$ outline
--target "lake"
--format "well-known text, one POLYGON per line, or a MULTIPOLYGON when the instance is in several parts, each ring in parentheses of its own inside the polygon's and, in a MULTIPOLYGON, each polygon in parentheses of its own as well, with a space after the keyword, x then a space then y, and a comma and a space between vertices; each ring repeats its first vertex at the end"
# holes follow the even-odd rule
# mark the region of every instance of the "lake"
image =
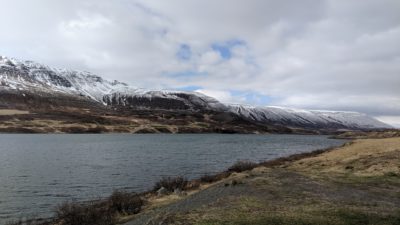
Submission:
POLYGON ((199 134, 84 134, 71 135, 67 134, 0 134, 0 224, 7 220, 35 216, 44 217, 51 216, 54 208, 62 202, 74 200, 83 201, 108 196, 116 189, 121 189, 138 192, 150 189, 161 177, 182 175, 188 178, 196 178, 204 174, 218 172, 226 169, 235 162, 239 160, 249 160, 257 162, 294 154, 344 144, 344 140, 330 139, 326 136, 308 135, 249 135, 199 134))

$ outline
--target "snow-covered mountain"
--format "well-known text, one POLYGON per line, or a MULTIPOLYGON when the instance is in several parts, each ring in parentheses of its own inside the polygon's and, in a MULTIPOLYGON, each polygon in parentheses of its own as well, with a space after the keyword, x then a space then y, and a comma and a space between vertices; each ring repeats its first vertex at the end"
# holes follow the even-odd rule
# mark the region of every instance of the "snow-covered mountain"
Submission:
POLYGON ((316 129, 359 129, 390 128, 390 126, 364 114, 353 112, 311 111, 276 107, 255 107, 239 105, 225 105, 213 98, 196 92, 171 91, 157 90, 147 90, 133 87, 118 81, 109 81, 91 73, 57 69, 30 61, 21 61, 14 59, 0 56, 0 92, 29 93, 45 93, 55 97, 59 95, 81 98, 85 98, 89 101, 94 102, 108 107, 128 109, 149 109, 209 111, 222 112, 227 112, 238 116, 250 122, 269 124, 291 127, 309 128, 316 129))
POLYGON ((32 92, 36 91, 53 93, 57 92, 67 94, 87 96, 87 97, 97 101, 101 100, 102 96, 109 93, 114 90, 123 89, 128 87, 126 84, 115 81, 111 82, 87 72, 81 72, 65 70, 54 69, 41 64, 35 63, 31 61, 21 61, 0 56, 0 76, 1 88, 7 90, 32 91, 32 92))
POLYGON ((73 96, 77 95, 86 97, 92 100, 105 105, 121 106, 134 108, 138 107, 180 109, 223 109, 225 106, 216 100, 200 93, 191 92, 173 91, 159 90, 155 91, 132 87, 124 83, 116 81, 109 81, 88 72, 80 72, 76 71, 55 69, 41 64, 30 61, 21 61, 14 59, 0 56, 0 90, 10 90, 36 92, 43 92, 55 94, 65 94, 73 96))
POLYGON ((333 111, 313 110, 307 110, 278 107, 257 107, 238 105, 231 105, 229 110, 247 119, 261 123, 269 123, 295 127, 312 128, 347 129, 363 129, 386 128, 390 128, 392 127, 365 114, 356 112, 333 111))

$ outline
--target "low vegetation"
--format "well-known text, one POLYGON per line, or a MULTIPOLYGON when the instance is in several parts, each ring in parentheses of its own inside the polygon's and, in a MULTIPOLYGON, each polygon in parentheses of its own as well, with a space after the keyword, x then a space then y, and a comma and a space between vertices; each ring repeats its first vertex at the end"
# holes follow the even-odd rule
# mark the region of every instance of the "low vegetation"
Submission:
POLYGON ((253 169, 258 166, 258 164, 250 161, 238 161, 227 170, 230 172, 235 172, 239 173, 245 171, 247 171, 253 169))
POLYGON ((20 220, 7 223, 7 225, 50 225, 54 224, 61 225, 113 225, 117 223, 120 216, 132 215, 140 212, 145 202, 140 194, 121 191, 115 191, 109 198, 86 202, 66 202, 57 207, 55 211, 55 217, 48 220, 30 219, 32 220, 20 220))
POLYGON ((229 176, 231 173, 227 171, 220 173, 214 175, 206 174, 201 177, 200 176, 200 181, 204 183, 213 183, 215 182, 223 179, 229 177, 229 176))
POLYGON ((372 139, 370 138, 376 139, 387 138, 400 137, 400 130, 398 129, 386 129, 388 130, 380 131, 350 131, 339 134, 334 136, 334 138, 341 139, 368 139, 366 138, 372 139))
POLYGON ((207 183, 207 188, 186 197, 184 201, 175 200, 159 205, 159 210, 153 210, 139 215, 128 225, 139 225, 145 223, 153 224, 232 225, 251 224, 258 225, 318 225, 322 224, 333 225, 395 225, 400 224, 400 168, 398 163, 400 159, 400 138, 359 140, 346 144, 339 148, 315 151, 311 153, 303 153, 258 164, 249 162, 237 162, 225 172, 214 175, 204 175, 199 180, 203 183, 207 183), (224 178, 220 178, 220 174, 229 174, 224 178))
POLYGON ((120 191, 115 191, 109 198, 108 200, 111 211, 120 213, 125 214, 135 214, 140 212, 144 204, 144 200, 138 195, 139 194, 120 191))
POLYGON ((330 211, 318 211, 313 214, 294 215, 290 216, 278 213, 274 214, 261 215, 256 217, 251 217, 241 214, 233 217, 220 220, 215 220, 211 219, 203 221, 199 223, 195 223, 195 225, 271 225, 340 225, 396 225, 400 224, 400 214, 396 215, 381 215, 374 213, 368 213, 352 210, 345 210, 330 211))
MULTIPOLYGON (((239 118, 234 117, 230 114, 224 114, 209 112, 197 112, 192 111, 182 112, 178 114, 174 111, 162 110, 128 109, 130 110, 117 109, 113 110, 106 107, 88 106, 83 109, 79 106, 73 107, 61 107, 56 109, 47 105, 40 107, 34 106, 28 107, 29 111, 23 109, 15 109, 10 106, 10 109, 0 109, 0 133, 280 133, 284 132, 283 128, 276 128, 254 124, 239 118), (224 123, 220 121, 225 117, 224 123)), ((0 95, 0 100, 5 97, 0 95)))
POLYGON ((154 185, 153 191, 157 191, 162 188, 164 188, 168 191, 170 192, 174 192, 176 190, 186 190, 189 183, 187 179, 181 176, 177 176, 179 177, 165 177, 163 178, 154 185))
POLYGON ((62 222, 59 224, 66 225, 112 225, 116 223, 119 215, 130 215, 135 214, 140 212, 144 204, 144 201, 139 194, 120 191, 115 191, 110 197, 104 200, 97 201, 93 201, 88 203, 65 203, 57 208, 56 213, 57 219, 62 222))
POLYGON ((89 203, 82 204, 78 203, 65 203, 58 207, 56 211, 57 218, 62 222, 59 224, 68 225, 95 225, 93 224, 102 225, 111 225, 115 224, 116 220, 116 216, 114 212, 105 204, 96 202, 89 203))

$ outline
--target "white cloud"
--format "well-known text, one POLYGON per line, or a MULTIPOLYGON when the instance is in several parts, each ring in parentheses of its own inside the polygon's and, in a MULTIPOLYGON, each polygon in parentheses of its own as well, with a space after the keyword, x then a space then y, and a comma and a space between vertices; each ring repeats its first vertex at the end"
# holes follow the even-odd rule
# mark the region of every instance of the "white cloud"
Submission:
MULTIPOLYGON (((201 65, 214 65, 220 62, 222 59, 219 53, 215 51, 208 51, 204 53, 200 56, 199 63, 201 65)), ((206 70, 204 69, 199 69, 202 70, 206 70)))
POLYGON ((109 25, 111 24, 111 20, 104 16, 100 14, 90 14, 92 13, 87 14, 83 12, 82 12, 77 15, 79 15, 79 19, 74 19, 67 22, 61 23, 61 27, 62 31, 61 32, 71 33, 77 30, 87 30, 100 28, 104 26, 109 25))
POLYGON ((232 95, 229 91, 213 90, 201 89, 199 89, 195 91, 198 92, 214 98, 217 99, 222 102, 227 103, 245 103, 246 101, 245 97, 241 96, 236 96, 232 95))
POLYGON ((1 0, 0 43, 1 54, 26 59, 36 60, 54 66, 91 71, 111 79, 119 79, 135 85, 150 88, 169 88, 189 86, 197 86, 222 100, 239 102, 247 100, 231 96, 232 91, 257 93, 271 98, 270 104, 320 109, 355 110, 378 116, 400 116, 400 75, 400 2, 396 0, 371 0, 359 1, 315 0, 293 1, 255 0, 249 1, 235 0, 205 1, 189 0, 110 0, 65 1, 39 0, 35 1, 15 0, 11 1, 1 0), (181 61, 176 53, 183 44, 190 48, 190 57, 181 61), (227 52, 213 48, 214 44, 226 43, 227 52), (170 74, 202 74, 198 76, 170 76, 170 74))

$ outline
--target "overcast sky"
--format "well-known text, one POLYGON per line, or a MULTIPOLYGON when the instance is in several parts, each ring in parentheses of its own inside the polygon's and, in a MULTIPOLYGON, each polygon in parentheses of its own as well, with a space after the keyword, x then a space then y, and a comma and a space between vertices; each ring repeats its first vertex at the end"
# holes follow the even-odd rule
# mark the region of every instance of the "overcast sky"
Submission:
POLYGON ((309 109, 348 110, 363 112, 400 127, 400 0, 207 0, 14 0, 0 0, 0 55, 37 61, 55 67, 90 71, 109 79, 121 80, 134 86, 155 89, 173 89, 203 92, 227 103, 242 103, 254 105, 275 105, 309 109))

